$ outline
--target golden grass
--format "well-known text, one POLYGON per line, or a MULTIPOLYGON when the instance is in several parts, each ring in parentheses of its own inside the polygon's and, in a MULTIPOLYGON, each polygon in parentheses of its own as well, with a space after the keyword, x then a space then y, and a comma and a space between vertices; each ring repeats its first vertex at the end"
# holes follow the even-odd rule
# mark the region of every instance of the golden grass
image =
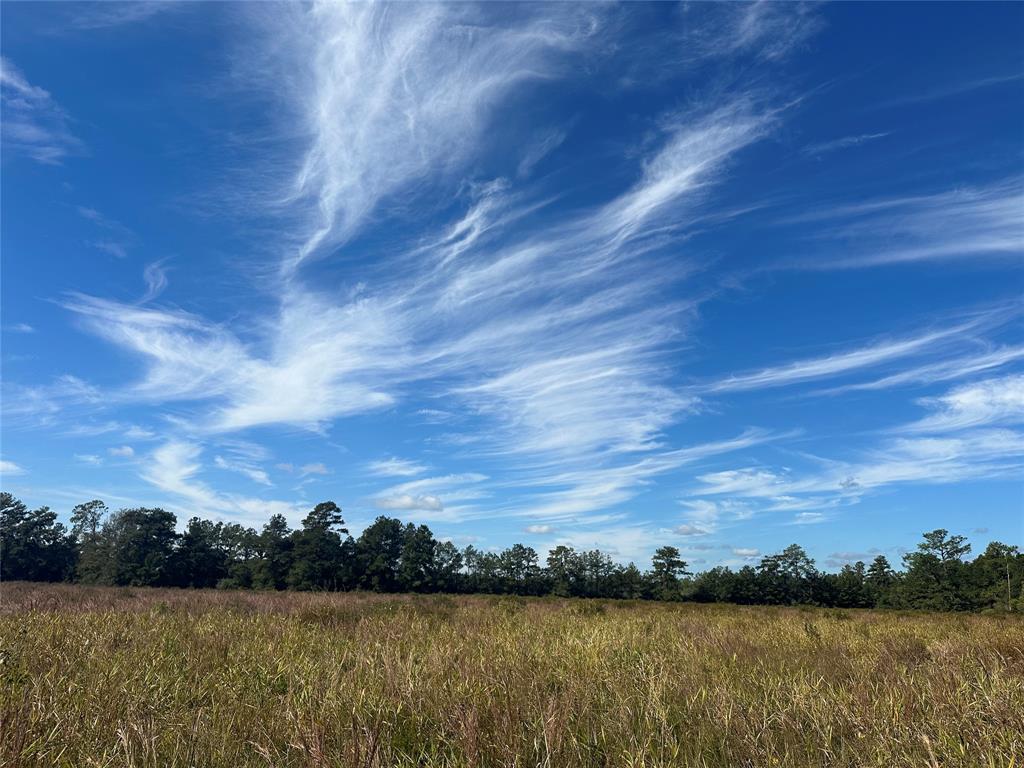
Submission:
POLYGON ((908 766, 1024 766, 1024 621, 1008 617, 936 615, 480 597, 434 597, 177 591, 4 584, 0 609, 0 761, 7 766, 512 766, 908 766))

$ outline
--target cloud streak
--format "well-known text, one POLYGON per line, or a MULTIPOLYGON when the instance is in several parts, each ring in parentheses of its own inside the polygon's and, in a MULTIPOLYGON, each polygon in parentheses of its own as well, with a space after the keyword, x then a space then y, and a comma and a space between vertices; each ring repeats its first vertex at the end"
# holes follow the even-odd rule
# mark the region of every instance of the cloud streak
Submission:
POLYGON ((26 156, 39 163, 47 165, 59 165, 69 156, 82 153, 84 149, 82 142, 71 133, 69 116, 47 90, 30 83, 18 68, 8 59, 0 57, 0 89, 4 114, 2 125, 2 134, 5 151, 26 156))

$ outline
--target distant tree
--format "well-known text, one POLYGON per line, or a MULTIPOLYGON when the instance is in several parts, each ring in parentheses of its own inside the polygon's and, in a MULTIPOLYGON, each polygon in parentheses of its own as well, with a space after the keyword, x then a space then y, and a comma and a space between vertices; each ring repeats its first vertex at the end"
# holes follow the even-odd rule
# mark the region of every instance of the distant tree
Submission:
POLYGON ((218 588, 248 589, 252 588, 261 551, 259 534, 252 528, 236 523, 224 523, 221 528, 217 545, 227 564, 227 574, 217 584, 218 588))
POLYGON ((763 558, 758 568, 760 585, 763 592, 763 599, 772 604, 796 604, 813 602, 818 574, 813 561, 799 544, 791 544, 780 553, 763 558))
POLYGON ((434 561, 431 569, 433 582, 438 591, 453 593, 461 592, 463 588, 462 579, 463 555, 451 541, 444 541, 438 543, 434 550, 434 561))
POLYGON ((871 604, 877 606, 892 606, 894 599, 893 592, 897 577, 885 555, 877 555, 869 566, 865 576, 865 583, 871 598, 871 604))
POLYGON ((717 566, 697 575, 694 581, 693 600, 700 602, 737 602, 734 594, 735 589, 736 575, 726 566, 717 566))
POLYGON ((56 522, 56 513, 45 507, 30 511, 24 503, 7 492, 0 494, 0 580, 60 581, 71 578, 74 570, 76 552, 73 538, 62 524, 56 522))
POLYGON ((990 542, 983 553, 974 560, 968 568, 970 587, 973 596, 972 603, 979 608, 1003 610, 1019 610, 1019 594, 1024 577, 1024 557, 1018 547, 996 542, 990 542))
POLYGON ((103 501, 96 499, 77 505, 73 508, 70 520, 72 527, 72 534, 78 547, 78 556, 76 574, 79 579, 88 583, 95 583, 99 581, 106 566, 100 535, 102 523, 109 511, 103 501))
POLYGON ((687 573, 687 563, 681 559, 679 550, 672 546, 663 546, 657 549, 652 559, 651 585, 653 596, 657 599, 667 601, 680 599, 680 578, 687 573))
POLYGON ((646 593, 646 586, 643 574, 634 563, 630 562, 627 566, 616 568, 611 577, 611 584, 610 595, 617 598, 634 600, 643 598, 646 593))
POLYGON ((437 543, 427 525, 416 526, 410 522, 404 529, 399 571, 399 582, 403 590, 414 592, 431 592, 436 590, 433 568, 437 543))
POLYGON ((759 572, 751 565, 745 565, 736 572, 732 583, 731 602, 743 605, 762 604, 769 603, 769 593, 764 587, 764 580, 759 572))
POLYGON ((288 575, 291 569, 293 544, 291 537, 291 531, 284 516, 280 514, 273 514, 256 539, 257 559, 253 566, 252 585, 255 589, 280 590, 286 588, 288 575))
POLYGON ((102 557, 101 569, 95 575, 98 583, 133 586, 147 586, 168 585, 172 577, 169 567, 174 545, 177 535, 175 531, 176 519, 173 514, 159 508, 133 508, 119 510, 108 517, 102 525, 96 553, 102 557))
POLYGON ((924 541, 919 544, 917 550, 904 556, 906 572, 901 584, 901 601, 906 607, 945 611, 968 610, 973 607, 965 565, 960 558, 970 552, 970 546, 962 536, 950 536, 946 529, 937 529, 924 535, 924 541))
POLYGON ((482 551, 470 545, 463 551, 463 558, 467 572, 465 580, 467 591, 479 593, 500 593, 504 591, 504 582, 500 574, 500 558, 496 553, 482 551))
POLYGON ((356 541, 356 549, 361 575, 361 583, 364 588, 381 592, 393 592, 400 591, 402 585, 400 571, 401 561, 404 547, 405 529, 400 520, 380 516, 368 527, 362 533, 356 541))
POLYGON ((533 548, 519 544, 515 544, 499 554, 499 574, 504 582, 506 591, 522 595, 536 594, 540 584, 540 569, 538 563, 538 555, 533 548))
POLYGON ((844 565, 833 581, 834 587, 834 600, 819 600, 821 604, 835 604, 840 607, 851 608, 864 608, 869 607, 874 603, 866 579, 866 568, 865 563, 859 561, 852 565, 848 564, 844 565))
POLYGON ((168 572, 168 581, 177 586, 199 588, 213 588, 227 576, 230 562, 221 542, 223 527, 222 523, 192 517, 189 521, 169 559, 168 572))
POLYGON ((342 534, 347 534, 341 509, 332 501, 318 503, 302 522, 302 528, 292 533, 292 563, 287 578, 287 586, 297 590, 332 590, 340 588, 344 557, 342 534))
POLYGON ((104 517, 109 512, 103 500, 96 499, 77 505, 73 508, 70 520, 72 527, 72 533, 80 544, 96 538, 99 532, 100 526, 104 517))
POLYGON ((612 577, 616 570, 616 565, 609 555, 597 549, 579 552, 577 561, 579 572, 579 576, 576 583, 576 592, 579 596, 588 597, 611 597, 612 577))
POLYGON ((564 597, 572 596, 578 593, 578 585, 582 578, 582 568, 576 552, 569 546, 559 545, 550 551, 546 560, 547 568, 553 594, 564 597))

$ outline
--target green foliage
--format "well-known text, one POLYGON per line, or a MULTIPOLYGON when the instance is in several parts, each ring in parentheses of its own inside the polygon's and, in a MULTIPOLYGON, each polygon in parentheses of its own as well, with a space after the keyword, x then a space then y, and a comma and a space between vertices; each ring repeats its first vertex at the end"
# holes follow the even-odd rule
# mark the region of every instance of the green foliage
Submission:
POLYGON ((56 521, 56 514, 46 507, 30 511, 25 504, 8 493, 0 493, 0 580, 60 581, 70 577, 74 569, 76 554, 73 537, 68 534, 64 526, 56 521))
POLYGON ((318 503, 306 516, 299 530, 291 531, 283 515, 273 515, 259 533, 242 525, 190 518, 181 534, 175 533, 175 515, 160 509, 122 509, 110 515, 100 499, 77 505, 72 512, 70 534, 48 508, 30 509, 7 493, 0 495, 0 576, 5 580, 71 581, 105 585, 320 591, 362 589, 377 592, 457 593, 731 603, 743 605, 815 605, 845 609, 877 607, 942 611, 1024 611, 1024 556, 1017 547, 993 541, 974 561, 964 560, 972 549, 965 539, 940 529, 926 533, 916 551, 904 555, 904 572, 894 571, 885 555, 877 555, 870 565, 860 562, 844 565, 838 573, 821 573, 803 548, 795 544, 736 571, 720 566, 691 577, 677 547, 663 546, 655 551, 650 572, 643 573, 632 563, 622 566, 601 550, 579 551, 561 544, 550 551, 543 566, 535 549, 518 543, 502 551, 481 551, 470 545, 462 552, 449 541, 437 541, 430 529, 381 515, 355 539, 348 535, 341 510, 333 501, 318 503))

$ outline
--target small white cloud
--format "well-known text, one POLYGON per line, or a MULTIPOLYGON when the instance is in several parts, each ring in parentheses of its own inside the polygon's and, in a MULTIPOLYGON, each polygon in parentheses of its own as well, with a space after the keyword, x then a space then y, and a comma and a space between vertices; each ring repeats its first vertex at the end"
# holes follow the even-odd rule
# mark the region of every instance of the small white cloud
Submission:
POLYGON ((145 303, 159 296, 167 286, 168 282, 166 270, 163 266, 163 260, 147 264, 144 270, 143 277, 147 288, 144 296, 140 299, 140 303, 145 303))
POLYGON ((831 560, 844 562, 865 561, 871 558, 871 553, 853 552, 846 551, 848 552, 835 552, 830 555, 831 560))
POLYGON ((35 329, 30 325, 26 323, 16 323, 16 324, 5 326, 4 330, 11 333, 20 333, 25 334, 34 333, 35 329))
POLYGON ((26 474, 27 470, 13 462, 6 460, 0 460, 0 476, 14 476, 26 474))
POLYGON ((854 135, 840 138, 807 146, 802 150, 803 154, 812 157, 818 157, 824 154, 843 149, 859 146, 868 142, 888 136, 888 132, 881 133, 854 135))
POLYGON ((443 503, 437 496, 429 495, 417 495, 404 494, 396 496, 376 499, 373 504, 379 509, 394 510, 412 510, 439 511, 443 510, 443 503))
POLYGON ((273 485, 265 471, 257 467, 238 461, 228 460, 219 455, 214 457, 214 464, 219 468, 225 470, 239 473, 244 475, 257 483, 268 486, 273 485))
POLYGON ((126 258, 128 254, 125 244, 110 240, 99 240, 88 243, 96 249, 120 259, 126 258))
POLYGON ((927 398, 919 402, 935 409, 936 413, 904 428, 908 432, 929 432, 950 431, 996 424, 1010 425, 1024 422, 1024 375, 1010 375, 999 378, 994 378, 957 387, 941 397, 927 398))
POLYGON ((125 445, 119 447, 115 447, 108 449, 108 453, 112 456, 116 457, 129 458, 133 457, 135 454, 134 450, 131 446, 125 445))
POLYGON ((823 513, 817 512, 799 512, 794 517, 792 524, 801 525, 814 524, 824 522, 826 517, 823 513))
POLYGON ((760 550, 756 548, 738 547, 732 549, 732 553, 737 557, 750 558, 754 558, 760 555, 760 550))
POLYGON ((46 90, 30 83, 25 77, 8 59, 0 57, 0 98, 5 116, 1 128, 5 150, 24 155, 42 164, 59 165, 66 156, 82 151, 82 143, 70 132, 68 115, 46 90))
POLYGON ((409 477, 419 475, 426 471, 427 467, 414 461, 397 458, 392 457, 384 460, 370 462, 367 466, 368 471, 373 475, 382 476, 390 476, 409 477))
POLYGON ((552 525, 542 524, 537 524, 533 525, 530 525, 525 528, 525 532, 532 534, 546 534, 551 533, 555 530, 552 525))
POLYGON ((125 439, 140 440, 150 439, 156 436, 154 432, 132 424, 124 433, 125 439))
POLYGON ((695 525, 687 524, 682 524, 673 529, 672 532, 681 536, 694 536, 707 535, 708 531, 695 525))
POLYGON ((301 476, 305 476, 314 474, 319 475, 326 475, 330 473, 323 463, 311 463, 302 466, 300 469, 301 476))
POLYGON ((75 454, 74 457, 78 462, 92 466, 99 466, 104 462, 100 456, 92 454, 75 454))

